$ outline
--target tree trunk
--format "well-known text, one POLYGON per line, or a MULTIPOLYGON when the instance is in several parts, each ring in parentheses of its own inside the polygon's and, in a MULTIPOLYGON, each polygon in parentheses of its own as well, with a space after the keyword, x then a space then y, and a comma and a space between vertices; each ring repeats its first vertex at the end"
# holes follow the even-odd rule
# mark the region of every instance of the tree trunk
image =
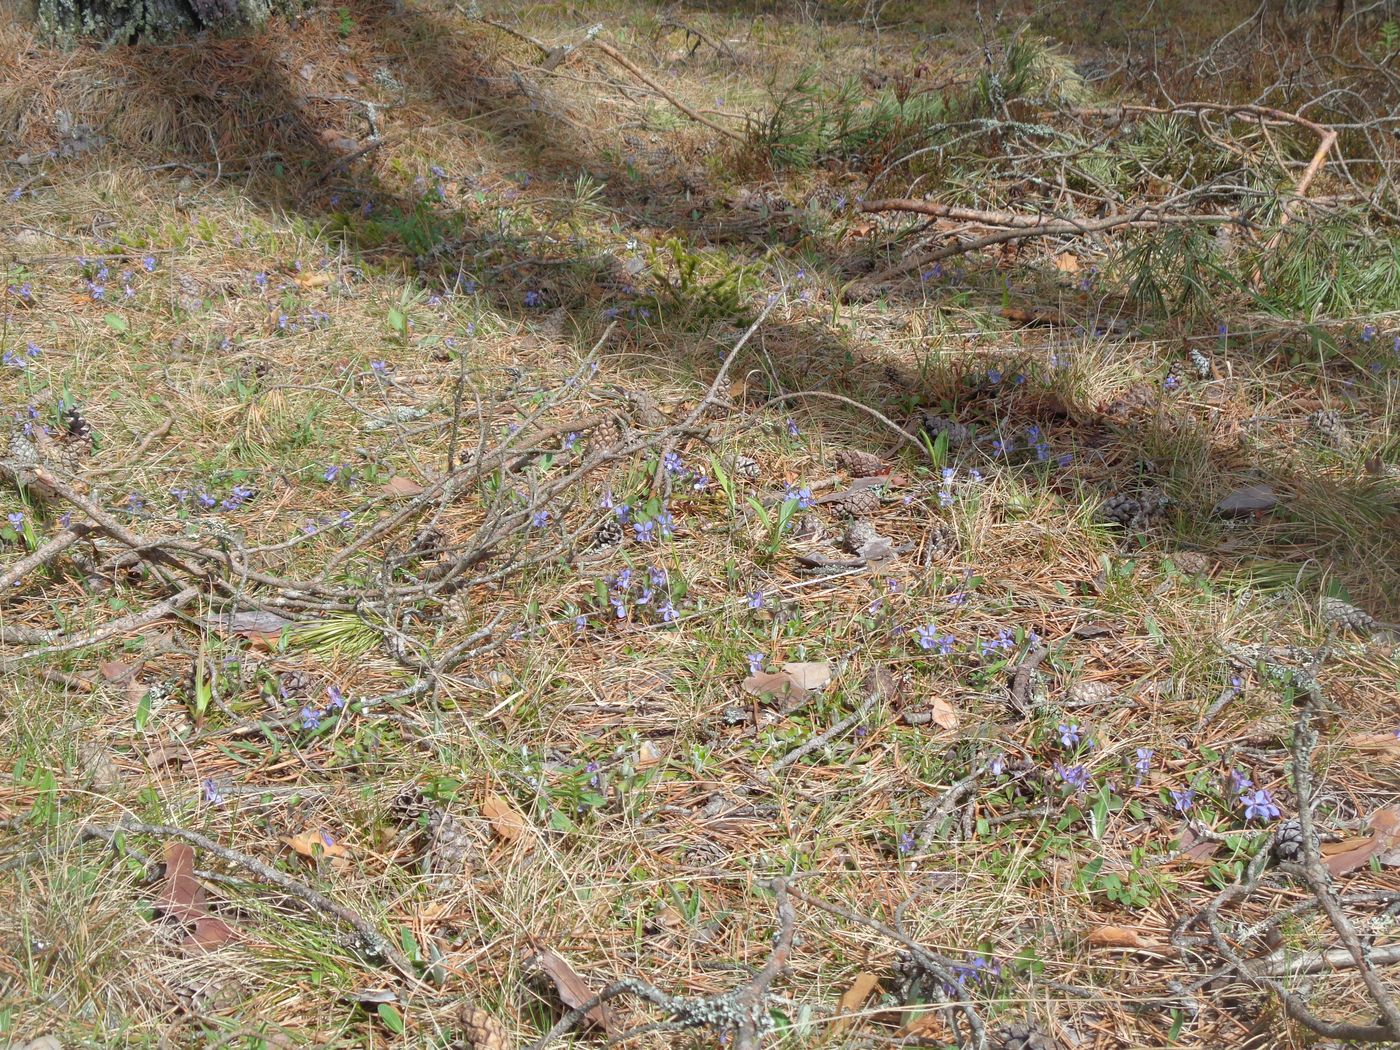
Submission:
POLYGON ((70 45, 82 39, 91 39, 107 45, 166 39, 179 35, 206 31, 227 32, 259 27, 274 12, 300 10, 301 0, 38 0, 38 25, 44 34, 62 43, 70 45))

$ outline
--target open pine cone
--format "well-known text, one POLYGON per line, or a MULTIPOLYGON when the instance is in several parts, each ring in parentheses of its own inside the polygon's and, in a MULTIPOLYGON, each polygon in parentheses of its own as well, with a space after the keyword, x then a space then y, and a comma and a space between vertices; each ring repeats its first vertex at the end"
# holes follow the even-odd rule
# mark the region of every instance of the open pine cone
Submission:
POLYGON ((512 1045, 507 1032, 503 1025, 492 1015, 483 1009, 467 1003, 461 1009, 459 1015, 463 1030, 463 1040, 467 1050, 512 1050, 512 1045))

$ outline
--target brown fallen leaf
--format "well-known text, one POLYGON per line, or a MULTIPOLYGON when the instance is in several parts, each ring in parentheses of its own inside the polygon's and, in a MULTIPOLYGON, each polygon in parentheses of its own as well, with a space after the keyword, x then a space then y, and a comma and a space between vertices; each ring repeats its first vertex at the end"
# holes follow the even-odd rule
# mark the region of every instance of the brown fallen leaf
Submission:
POLYGON ((1059 272, 1072 274, 1077 273, 1080 269, 1080 264, 1078 258, 1070 252, 1061 252, 1055 256, 1055 267, 1059 272))
POLYGON ((940 697, 933 697, 930 707, 931 721, 938 727, 947 730, 952 730, 957 728, 960 722, 960 716, 951 703, 940 697))
MULTIPOLYGON (((535 963, 553 982, 563 1003, 571 1009, 577 1008, 594 997, 594 993, 588 985, 564 959, 551 950, 535 948, 535 963)), ((600 1027, 610 1036, 613 1032, 611 1013, 605 1004, 598 1004, 585 1014, 586 1019, 600 1027)))
POLYGON ((380 489, 384 494, 390 496, 412 497, 420 494, 425 490, 422 485, 410 478, 395 475, 380 489))
POLYGON ((796 686, 790 676, 783 672, 760 672, 744 679, 742 686, 745 692, 758 697, 768 696, 781 700, 800 700, 806 697, 810 691, 796 686))
MULTIPOLYGON (((852 1014, 861 1010, 869 999, 879 988, 879 977, 863 970, 857 975, 850 988, 840 997, 837 1007, 838 1015, 852 1014)), ((856 1018, 840 1015, 832 1024, 832 1031, 837 1032, 844 1031, 854 1025, 856 1018)))
POLYGON ((1343 743, 1353 748, 1370 753, 1383 755, 1400 759, 1400 736, 1393 732, 1371 733, 1350 734, 1343 739, 1343 743))
POLYGON ((299 834, 280 839, 301 856, 314 860, 324 857, 330 860, 334 867, 341 868, 347 866, 352 855, 350 850, 337 841, 322 829, 309 829, 299 834))
POLYGON ((208 913, 205 904, 207 897, 205 889, 194 876, 194 849, 181 841, 167 844, 164 856, 165 872, 157 892, 156 907, 158 913, 191 927, 181 943, 207 950, 215 948, 235 938, 235 931, 222 920, 208 913))
POLYGON ((1213 862, 1213 857, 1219 848, 1219 843, 1203 838, 1198 838, 1189 826, 1182 824, 1179 836, 1179 847, 1183 851, 1176 861, 1201 866, 1210 866, 1213 862))
POLYGON ((1131 928, 1115 925, 1102 925, 1090 929, 1086 935, 1086 942, 1091 947, 1123 948, 1159 952, 1174 953, 1170 946, 1143 936, 1137 931, 1131 928))
POLYGON ((102 677, 109 682, 122 682, 135 674, 139 668, 118 660, 110 660, 99 663, 98 670, 102 677))
POLYGON ((497 794, 490 794, 483 801, 480 808, 483 816, 488 820, 494 833, 505 842, 515 842, 523 836, 528 826, 525 818, 501 796, 497 794))
POLYGON ((1372 858, 1387 854, 1400 847, 1400 809, 1393 807, 1384 807, 1373 812, 1367 821, 1373 831, 1369 836, 1351 838, 1338 843, 1322 844, 1323 864, 1334 877, 1343 875, 1369 864, 1372 858))
POLYGON ((327 287, 330 283, 330 276, 322 272, 315 272, 311 273, 300 273, 293 275, 293 279, 300 289, 304 291, 327 287))
POLYGON ((783 664, 782 670, 791 680, 796 687, 808 691, 820 689, 831 681, 832 673, 830 664, 825 662, 789 662, 783 664))
POLYGON ((651 740, 646 740, 640 745, 636 764, 638 770, 649 769, 657 765, 663 758, 663 754, 660 748, 651 740))

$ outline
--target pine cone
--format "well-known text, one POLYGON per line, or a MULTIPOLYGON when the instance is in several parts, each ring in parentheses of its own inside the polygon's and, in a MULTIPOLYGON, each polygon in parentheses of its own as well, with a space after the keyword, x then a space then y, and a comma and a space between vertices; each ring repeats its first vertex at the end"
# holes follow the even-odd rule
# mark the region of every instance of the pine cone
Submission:
POLYGON ((1099 517, 1106 522, 1117 524, 1125 529, 1131 527, 1132 523, 1139 518, 1141 511, 1141 505, 1137 499, 1122 493, 1115 493, 1104 502, 1099 511, 1099 517))
POLYGON ((461 1009, 459 1015, 463 1030, 463 1039, 467 1050, 512 1050, 512 1045, 507 1032, 503 1025, 492 1015, 483 1009, 467 1003, 461 1009))
POLYGON ((935 556, 946 556, 956 553, 959 545, 956 530, 950 525, 944 522, 936 522, 929 530, 926 540, 928 550, 935 556))
POLYGON ((877 513, 880 506, 879 492, 873 487, 848 489, 844 491, 830 494, 817 500, 817 504, 842 517, 861 518, 877 513))
POLYGON ((756 481, 760 477, 761 471, 758 462, 750 457, 743 455, 736 455, 731 465, 731 475, 740 480, 750 482, 756 481))
POLYGON ((928 434, 931 440, 935 440, 941 435, 947 434, 947 446, 950 450, 959 448, 969 443, 972 436, 970 429, 964 425, 932 413, 927 410, 921 410, 920 418, 922 427, 928 434))
POLYGON ((1170 558, 1178 570, 1187 575, 1204 575, 1209 572, 1211 565, 1210 559, 1198 552, 1184 551, 1171 552, 1170 558))
POLYGON ((1057 1044, 1051 1037, 1031 1021, 1026 1020, 999 1027, 992 1035, 990 1046, 995 1050, 1056 1050, 1057 1044))
POLYGON ((481 853, 480 846, 466 825, 449 813, 439 807, 433 807, 428 814, 428 843, 422 859, 424 873, 432 875, 456 875, 470 872, 481 853))
POLYGON ((21 427, 17 427, 12 431, 9 442, 8 456, 16 465, 31 467, 39 464, 39 451, 32 437, 21 427))
POLYGON ((1362 633, 1369 633, 1377 627, 1376 620, 1363 610, 1340 599, 1333 597, 1323 597, 1321 604, 1321 618, 1327 626, 1342 630, 1350 630, 1362 633))
POLYGON ((1292 818, 1278 825, 1275 835, 1272 850, 1274 856, 1280 863, 1295 862, 1302 857, 1304 846, 1301 824, 1297 818, 1292 818))
POLYGON ((279 677, 278 686, 280 695, 284 698, 290 698, 304 696, 310 693, 313 684, 311 677, 307 672, 300 670, 292 670, 284 673, 279 677))
POLYGON ((841 544, 843 548, 853 553, 859 553, 865 545, 881 538, 874 526, 865 520, 857 519, 848 524, 842 536, 841 544))
POLYGON ((1309 422, 1313 429, 1322 437, 1325 442, 1335 448, 1343 447, 1349 443, 1349 438, 1340 412, 1336 409, 1321 409, 1309 415, 1309 422))
POLYGON ((1099 511, 1101 519, 1119 525, 1125 529, 1139 529, 1145 527, 1162 516, 1171 500, 1160 489, 1147 489, 1138 498, 1121 493, 1116 493, 1107 499, 1099 511))
POLYGON ((880 457, 869 452, 858 450, 843 450, 836 453, 835 460, 838 467, 857 477, 876 476, 887 472, 888 468, 880 457))
POLYGON ((1087 706, 1112 701, 1117 695, 1117 691, 1110 683, 1102 681, 1081 681, 1073 684, 1068 690, 1067 697, 1070 702, 1077 706, 1087 706))
POLYGON ((598 548, 612 547, 622 542, 624 535, 622 526, 615 516, 610 515, 601 522, 595 531, 593 541, 594 546, 598 548))

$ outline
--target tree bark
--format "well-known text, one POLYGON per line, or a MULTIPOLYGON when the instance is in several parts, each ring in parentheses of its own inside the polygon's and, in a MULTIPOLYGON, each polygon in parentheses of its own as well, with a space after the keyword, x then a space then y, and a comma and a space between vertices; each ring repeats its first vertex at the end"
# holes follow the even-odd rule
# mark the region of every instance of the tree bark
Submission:
POLYGON ((302 8, 301 0, 38 0, 37 19, 40 31, 66 46, 88 39, 106 45, 170 39, 177 36, 207 31, 232 32, 260 27, 272 13, 293 11, 302 8))

